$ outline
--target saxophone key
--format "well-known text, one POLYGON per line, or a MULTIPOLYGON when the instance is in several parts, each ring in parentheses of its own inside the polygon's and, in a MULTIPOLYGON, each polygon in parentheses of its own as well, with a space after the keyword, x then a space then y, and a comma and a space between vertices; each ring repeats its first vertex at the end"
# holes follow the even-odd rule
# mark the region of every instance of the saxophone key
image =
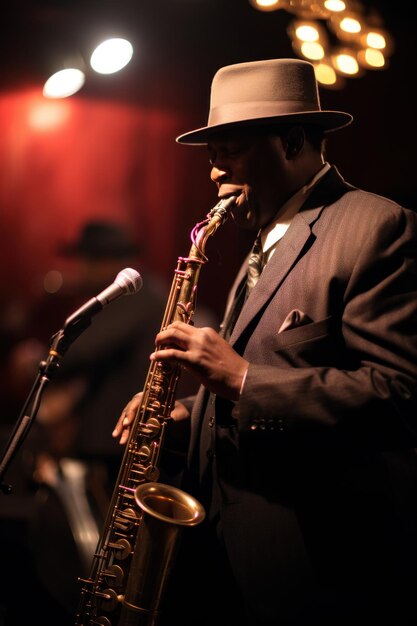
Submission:
POLYGON ((165 392, 163 385, 164 381, 164 377, 160 376, 159 375, 159 380, 157 379, 155 384, 152 387, 152 393, 155 398, 162 397, 165 392))
POLYGON ((142 465, 138 464, 133 464, 131 470, 132 478, 134 478, 137 482, 138 480, 143 481, 144 477, 144 468, 142 465))
POLYGON ((142 427, 142 434, 143 434, 151 438, 152 438, 156 437, 159 433, 161 429, 161 426, 157 418, 151 417, 142 427))
POLYGON ((97 603, 100 609, 106 612, 110 612, 115 610, 124 596, 120 596, 112 589, 106 589, 102 592, 94 592, 97 599, 97 603))
POLYGON ((146 479, 152 482, 154 482, 158 480, 160 474, 160 470, 155 466, 148 466, 145 470, 144 474, 145 474, 146 479))
POLYGON ((110 542, 106 545, 112 550, 114 557, 118 560, 122 561, 126 559, 130 555, 132 551, 132 547, 127 539, 122 538, 114 542, 110 542))
POLYGON ((107 569, 103 571, 103 575, 105 582, 111 587, 120 587, 123 581, 125 574, 124 570, 118 565, 112 565, 107 569))
POLYGON ((142 445, 139 450, 138 452, 138 456, 141 462, 145 462, 149 460, 151 458, 152 452, 150 447, 146 445, 142 445))
POLYGON ((117 515, 116 515, 114 524, 116 528, 125 532, 129 531, 134 525, 138 518, 134 510, 129 508, 122 511, 118 511, 117 515))

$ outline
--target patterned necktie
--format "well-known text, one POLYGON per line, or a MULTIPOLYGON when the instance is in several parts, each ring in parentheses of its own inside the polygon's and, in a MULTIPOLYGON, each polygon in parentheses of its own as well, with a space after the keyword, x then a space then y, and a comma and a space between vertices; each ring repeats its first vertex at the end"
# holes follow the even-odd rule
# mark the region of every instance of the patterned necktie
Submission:
POLYGON ((229 313, 222 326, 222 332, 225 339, 229 338, 235 325, 237 319, 250 291, 256 283, 262 271, 264 263, 264 257, 262 249, 262 245, 259 231, 258 235, 255 241, 249 258, 247 272, 238 286, 235 294, 233 303, 230 308, 229 313))
POLYGON ((259 278, 263 268, 264 262, 264 255, 263 253, 260 232, 259 232, 255 241, 249 258, 247 276, 246 285, 248 294, 255 285, 259 278))

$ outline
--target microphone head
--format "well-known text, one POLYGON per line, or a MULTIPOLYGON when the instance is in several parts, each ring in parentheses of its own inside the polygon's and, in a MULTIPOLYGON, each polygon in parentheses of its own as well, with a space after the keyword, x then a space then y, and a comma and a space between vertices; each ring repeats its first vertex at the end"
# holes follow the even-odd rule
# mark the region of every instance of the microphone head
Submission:
POLYGON ((143 281, 141 276, 139 272, 134 269, 130 268, 126 268, 118 273, 114 282, 123 290, 126 295, 133 294, 137 292, 141 289, 143 285, 143 281))

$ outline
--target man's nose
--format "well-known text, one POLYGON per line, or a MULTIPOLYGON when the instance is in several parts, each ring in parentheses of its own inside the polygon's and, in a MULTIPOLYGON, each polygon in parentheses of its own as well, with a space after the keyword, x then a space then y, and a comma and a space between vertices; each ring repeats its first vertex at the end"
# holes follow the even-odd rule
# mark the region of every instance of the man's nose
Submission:
POLYGON ((213 182, 217 183, 222 181, 230 176, 229 170, 225 167, 217 164, 212 166, 210 177, 213 182))

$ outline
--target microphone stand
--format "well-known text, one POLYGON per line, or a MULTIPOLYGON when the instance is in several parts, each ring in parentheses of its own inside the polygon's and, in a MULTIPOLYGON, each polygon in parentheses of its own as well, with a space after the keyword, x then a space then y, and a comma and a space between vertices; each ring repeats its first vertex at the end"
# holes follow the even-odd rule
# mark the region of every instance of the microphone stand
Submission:
POLYGON ((49 353, 46 359, 40 362, 37 376, 26 400, 6 446, 0 465, 0 493, 8 495, 12 492, 12 486, 2 481, 11 462, 28 434, 30 429, 34 422, 40 406, 42 395, 47 385, 59 369, 59 362, 70 346, 91 323, 91 318, 86 316, 77 319, 68 324, 69 318, 63 328, 51 337, 49 353))

